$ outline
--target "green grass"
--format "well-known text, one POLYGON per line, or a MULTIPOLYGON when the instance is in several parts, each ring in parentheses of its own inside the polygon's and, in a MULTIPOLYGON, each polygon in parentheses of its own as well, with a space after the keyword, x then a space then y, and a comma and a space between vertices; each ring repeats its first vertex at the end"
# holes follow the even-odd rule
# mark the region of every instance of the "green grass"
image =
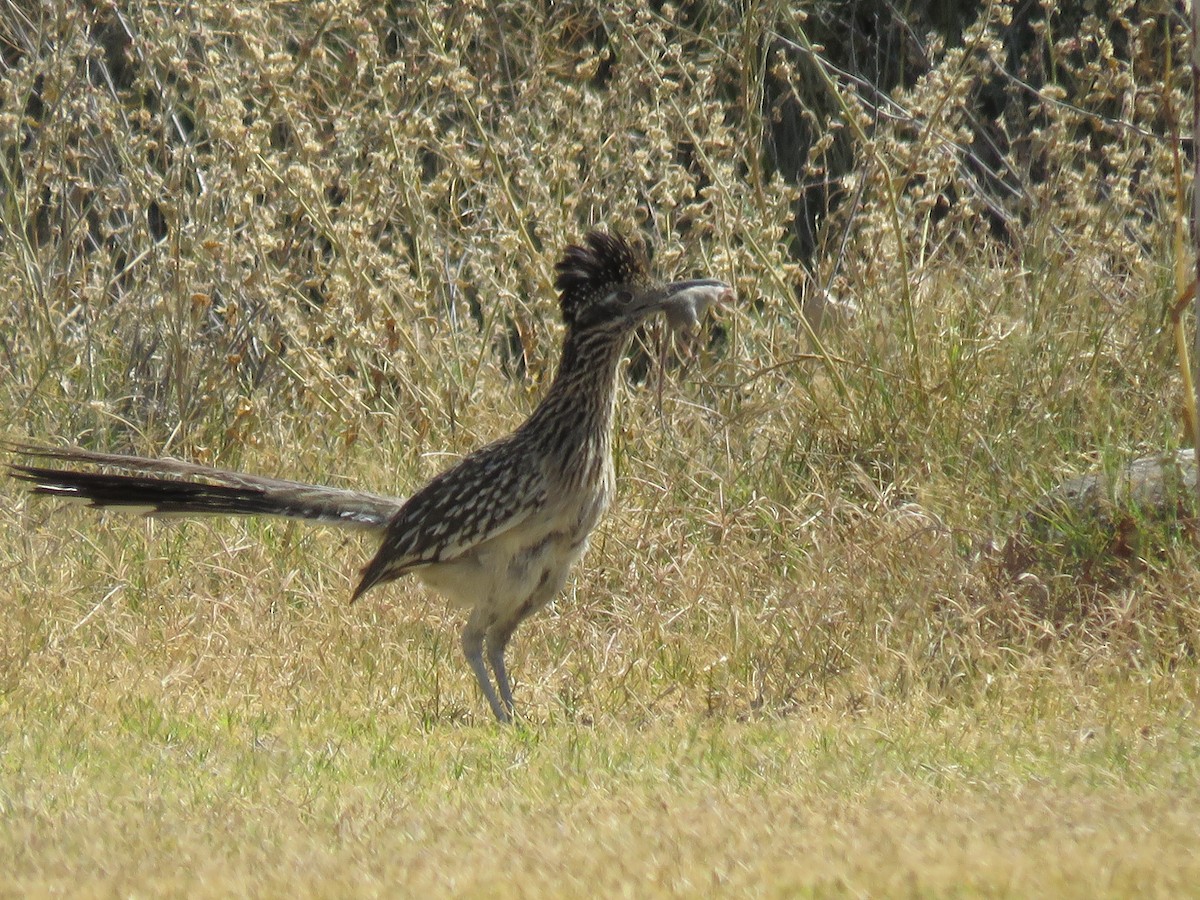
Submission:
MULTIPOLYGON (((1192 705, 1196 684, 1184 678, 1117 678, 1098 689, 1066 670, 997 682, 970 707, 941 705, 924 697, 900 704, 865 699, 857 708, 812 707, 788 716, 721 719, 668 716, 635 721, 606 715, 586 725, 556 717, 512 729, 421 721, 389 708, 365 709, 349 698, 322 703, 213 705, 186 710, 166 695, 123 690, 98 701, 65 693, 37 698, 37 708, 53 718, 25 723, 3 743, 5 858, 10 887, 25 892, 87 884, 90 892, 249 893, 439 892, 581 895, 602 892, 692 893, 713 890, 842 893, 1110 896, 1191 894, 1199 871, 1191 849, 1200 808, 1200 737, 1192 705)), ((5 717, 21 716, 6 702, 5 717)))
POLYGON ((653 330, 646 384, 622 384, 615 438, 619 497, 562 598, 519 631, 509 656, 523 722, 507 730, 492 723, 459 650, 460 615, 406 580, 346 603, 359 568, 375 549, 359 537, 275 522, 146 522, 30 499, 11 483, 0 491, 0 894, 372 895, 1165 896, 1198 895, 1200 575, 1192 523, 1165 522, 1114 563, 1104 526, 1018 567, 1002 551, 1025 511, 1062 478, 1179 446, 1179 384, 1165 312, 1175 291, 1175 230, 1190 188, 1175 176, 1180 110, 1191 110, 1179 23, 1064 9, 1023 50, 1001 5, 904 65, 929 68, 880 110, 803 48, 821 43, 830 62, 873 57, 830 31, 840 12, 791 5, 569 8, 522 5, 199 4, 179 14, 133 0, 116 6, 57 3, 43 20, 13 4, 0 7, 0 437, 61 440, 404 494, 463 453, 515 426, 542 396, 560 336, 551 286, 554 255, 593 224, 650 238, 663 277, 715 276, 736 285, 739 303, 708 327, 698 353, 661 369, 653 330), (981 179, 980 106, 1000 84, 1006 97, 994 140, 1005 189, 981 179), (820 202, 819 185, 835 190, 803 265, 788 252, 795 201, 820 202), (814 333, 801 314, 827 293, 841 302, 814 333), (1002 65, 1049 89, 1035 94, 1000 78, 1002 65))

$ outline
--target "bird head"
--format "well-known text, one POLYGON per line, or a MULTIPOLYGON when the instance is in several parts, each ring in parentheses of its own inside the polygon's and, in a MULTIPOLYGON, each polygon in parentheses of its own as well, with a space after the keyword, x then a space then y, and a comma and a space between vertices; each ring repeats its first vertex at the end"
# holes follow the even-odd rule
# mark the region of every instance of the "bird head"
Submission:
POLYGON ((624 331, 633 329, 644 319, 657 312, 665 312, 675 328, 693 328, 708 307, 733 298, 730 285, 715 279, 697 279, 664 283, 652 277, 643 247, 618 237, 594 231, 588 234, 582 244, 569 246, 556 267, 557 275, 555 285, 560 293, 560 306, 567 329, 586 330, 602 327, 624 331))

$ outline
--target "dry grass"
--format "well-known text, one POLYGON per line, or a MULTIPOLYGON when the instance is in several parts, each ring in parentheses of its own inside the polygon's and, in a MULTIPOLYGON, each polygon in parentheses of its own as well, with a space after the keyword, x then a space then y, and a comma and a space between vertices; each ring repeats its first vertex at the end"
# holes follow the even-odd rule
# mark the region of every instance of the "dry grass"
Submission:
POLYGON ((1000 77, 1009 7, 991 5, 956 48, 928 47, 929 72, 880 106, 805 49, 804 24, 781 4, 743 15, 693 8, 545 11, 527 5, 203 4, 182 16, 136 2, 90 14, 79 4, 4 4, 0 98, 0 402, 5 430, 375 488, 397 494, 521 419, 540 395, 558 336, 548 279, 555 252, 592 222, 645 233, 665 274, 712 274, 736 282, 743 302, 697 359, 625 390, 618 425, 619 501, 564 598, 522 630, 511 657, 526 725, 492 727, 459 656, 456 615, 405 583, 347 606, 351 578, 372 548, 344 535, 265 522, 142 522, 11 498, 0 513, 0 867, 14 892, 246 894, 450 893, 518 895, 616 893, 1172 895, 1196 892, 1200 727, 1197 722, 1200 568, 1187 535, 1168 533, 1121 569, 1069 560, 1011 573, 991 553, 1019 512, 1064 474, 1176 444, 1178 388, 1165 317, 1175 266, 1171 223, 1184 202, 1175 172, 1174 117, 1191 106, 1162 46, 1184 47, 1175 25, 1113 18, 1052 23, 1035 57, 1062 84, 1033 94, 1000 77), (837 188, 810 263, 796 264, 785 239, 800 190, 767 164, 775 117, 805 116, 817 135, 803 178, 837 188), (1010 95, 984 146, 975 99, 998 79, 1010 95), (801 315, 830 295, 858 307, 857 316, 828 310, 818 335, 801 315))

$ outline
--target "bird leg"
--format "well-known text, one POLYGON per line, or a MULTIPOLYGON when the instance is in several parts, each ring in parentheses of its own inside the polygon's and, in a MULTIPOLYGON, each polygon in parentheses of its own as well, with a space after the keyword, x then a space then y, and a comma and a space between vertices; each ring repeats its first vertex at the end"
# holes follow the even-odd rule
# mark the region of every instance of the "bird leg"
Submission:
MULTIPOLYGON (((511 721, 511 714, 501 703, 492 684, 483 660, 483 649, 485 629, 473 612, 462 632, 462 645, 465 656, 490 707, 497 720, 503 724, 511 721)), ((506 701, 511 709, 511 693, 506 701)), ((507 683, 505 679, 503 690, 507 691, 507 683)))
POLYGON ((499 696, 511 715, 514 711, 514 703, 510 684, 505 665, 505 655, 506 647, 516 626, 496 625, 488 629, 486 637, 488 660, 493 672, 499 692, 499 696))

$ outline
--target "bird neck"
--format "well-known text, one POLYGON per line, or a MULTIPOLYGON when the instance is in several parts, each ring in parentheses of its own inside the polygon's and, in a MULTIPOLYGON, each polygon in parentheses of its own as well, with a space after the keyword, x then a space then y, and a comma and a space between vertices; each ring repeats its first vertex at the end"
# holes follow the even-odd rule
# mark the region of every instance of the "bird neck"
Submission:
POLYGON ((580 333, 570 329, 566 336, 557 373, 545 397, 523 427, 542 441, 547 459, 557 461, 567 472, 576 467, 581 454, 597 463, 606 463, 611 453, 611 435, 618 364, 630 335, 629 330, 595 331, 580 333))

